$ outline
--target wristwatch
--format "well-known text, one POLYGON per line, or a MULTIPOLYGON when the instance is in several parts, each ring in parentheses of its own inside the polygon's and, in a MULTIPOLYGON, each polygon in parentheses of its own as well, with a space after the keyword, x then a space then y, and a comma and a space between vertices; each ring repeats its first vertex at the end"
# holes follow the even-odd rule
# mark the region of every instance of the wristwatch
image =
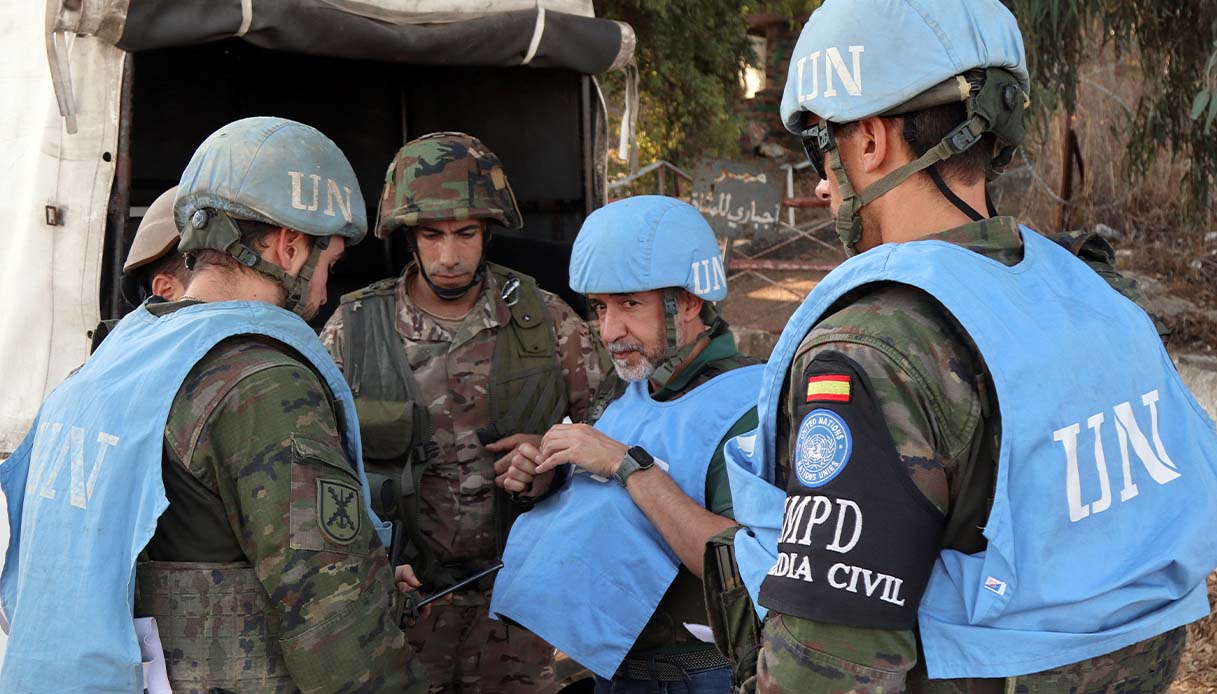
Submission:
POLYGON ((651 468, 655 462, 653 456, 640 446, 634 446, 628 449, 614 476, 622 487, 626 486, 627 478, 635 472, 651 468))

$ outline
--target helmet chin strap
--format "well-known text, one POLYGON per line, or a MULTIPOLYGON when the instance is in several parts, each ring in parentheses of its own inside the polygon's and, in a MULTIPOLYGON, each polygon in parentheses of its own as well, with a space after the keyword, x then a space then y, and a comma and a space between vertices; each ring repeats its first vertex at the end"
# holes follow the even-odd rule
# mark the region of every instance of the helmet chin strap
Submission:
POLYGON ((442 301, 454 301, 464 296, 473 288, 483 282, 488 272, 488 268, 485 256, 485 242, 483 246, 483 251, 477 268, 470 282, 463 286, 454 288, 442 287, 434 283, 428 274, 421 259, 415 239, 411 230, 409 245, 416 264, 422 277, 427 285, 442 301))
MULTIPOLYGON (((965 123, 942 139, 939 143, 915 160, 907 163, 872 184, 859 193, 855 190, 843 165, 837 145, 828 151, 829 164, 836 177, 842 200, 836 219, 836 230, 849 256, 858 254, 856 246, 862 235, 861 209, 898 186, 917 173, 929 169, 931 178, 949 200, 972 218, 978 220, 984 218, 951 192, 936 170, 935 165, 967 149, 977 142, 987 129, 987 121, 979 114, 974 114, 965 123)), ((827 123, 830 132, 833 124, 827 123)), ((991 201, 988 206, 992 209, 991 201)))
MULTIPOLYGON (((679 346, 679 338, 677 326, 679 307, 677 300, 677 288, 665 288, 664 293, 664 305, 666 329, 666 358, 655 369, 649 379, 660 388, 665 387, 671 379, 696 348, 700 337, 691 341, 683 347, 679 346)), ((722 322, 721 316, 712 308, 713 318, 702 335, 712 335, 722 322)), ((708 301, 704 306, 711 306, 708 301)))
MULTIPOLYGON (((222 211, 209 210, 201 217, 196 213, 198 227, 216 224, 220 229, 221 238, 228 241, 221 250, 231 256, 239 263, 261 274, 282 287, 285 292, 284 307, 303 318, 307 312, 309 286, 321 253, 329 246, 329 237, 314 237, 308 257, 296 276, 292 276, 283 268, 262 258, 258 253, 241 242, 240 232, 232 218, 222 211)), ((193 269, 193 255, 187 252, 186 267, 193 269)), ((192 219, 191 224, 197 223, 192 219)))

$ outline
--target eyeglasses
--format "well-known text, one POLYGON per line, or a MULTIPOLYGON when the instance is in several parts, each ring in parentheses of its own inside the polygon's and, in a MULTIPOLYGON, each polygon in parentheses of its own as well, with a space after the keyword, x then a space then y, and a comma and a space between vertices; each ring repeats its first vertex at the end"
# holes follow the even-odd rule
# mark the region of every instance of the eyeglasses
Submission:
POLYGON ((811 165, 821 179, 827 179, 824 163, 825 155, 830 151, 836 148, 835 138, 834 140, 829 122, 821 122, 799 133, 804 151, 811 165))

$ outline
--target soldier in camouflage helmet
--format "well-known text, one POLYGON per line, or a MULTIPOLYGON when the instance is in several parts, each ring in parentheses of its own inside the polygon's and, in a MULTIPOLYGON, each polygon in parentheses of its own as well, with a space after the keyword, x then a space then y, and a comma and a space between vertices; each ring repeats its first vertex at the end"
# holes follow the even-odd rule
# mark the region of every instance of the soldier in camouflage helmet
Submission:
MULTIPOLYGON (((387 279, 346 296, 320 336, 355 392, 374 505, 383 518, 399 521, 405 532, 399 555, 416 566, 427 590, 437 590, 497 563, 511 521, 531 504, 528 494, 510 496, 494 487, 496 459, 531 441, 565 417, 582 422, 600 378, 599 361, 587 327, 569 306, 524 274, 487 262, 486 248, 495 227, 521 228, 521 215, 500 159, 476 138, 462 133, 441 132, 423 136, 404 145, 388 166, 375 233, 381 238, 404 233, 414 258, 400 277, 387 279)), ((486 618, 491 577, 460 591, 408 631, 432 680, 432 692, 545 692, 553 689, 553 648, 528 632, 486 618)))
MULTIPOLYGON (((40 519, 13 532, 17 542, 40 549, 19 564, 27 580, 4 579, 4 604, 16 630, 1 676, 3 691, 141 691, 142 663, 164 653, 170 686, 180 694, 223 692, 250 694, 426 691, 425 676, 398 624, 403 604, 386 556, 387 528, 371 514, 350 390, 303 317, 325 300, 327 273, 348 242, 357 243, 367 231, 363 203, 353 171, 337 145, 310 126, 279 118, 249 118, 226 125, 202 143, 183 174, 176 203, 184 251, 194 271, 185 294, 172 303, 155 296, 124 318, 94 355, 45 402, 40 415, 55 425, 36 425, 27 457, 19 451, 0 476, 14 508, 13 484, 29 459, 38 478, 40 450, 57 448, 57 433, 72 431, 71 447, 100 446, 86 487, 74 463, 70 486, 55 494, 59 470, 32 485, 27 517, 40 519), (155 618, 160 640, 137 639, 130 619, 155 618), (55 653, 55 667, 46 667, 46 653, 55 653)), ((410 583, 409 567, 402 567, 401 582, 410 583)))
MULTIPOLYGON (((820 283, 788 326, 775 350, 760 401, 760 427, 731 450, 736 517, 750 530, 733 536, 739 571, 765 620, 756 674, 743 688, 765 692, 1163 692, 1174 676, 1184 643, 1183 623, 1208 612, 1193 596, 1212 562, 1211 549, 1177 551, 1195 538, 1188 526, 1151 529, 1182 505, 1168 497, 1188 488, 1139 477, 1140 508, 1116 501, 1105 514, 1102 498, 1082 512, 1078 500, 1098 499, 1109 480, 1096 478, 1092 453, 1066 474, 1072 420, 1099 433, 1103 410, 1127 397, 1139 404, 1150 386, 1120 390, 1107 401, 1093 393, 1153 376, 1153 394, 1182 391, 1149 320, 1069 255, 1078 256, 1134 302, 1143 298, 1136 286, 1114 273, 1112 251, 1101 239, 1069 234, 1049 241, 993 210, 984 188, 1019 144, 1028 83, 1022 41, 1015 19, 997 0, 946 0, 929 4, 890 0, 828 0, 809 19, 795 52, 781 112, 787 127, 801 137, 849 253, 860 253, 820 283), (1081 322, 1110 329, 1117 356, 1090 348, 1093 333, 1078 333, 1081 322), (1180 543, 1151 558, 1164 532, 1180 543), (1037 396, 1018 396, 1018 383, 1035 383, 1037 396)), ((1212 440, 1180 394, 1172 415, 1201 433, 1163 438, 1157 453, 1197 461, 1183 473, 1203 488, 1211 477, 1212 440)), ((1145 470, 1162 462, 1143 448, 1145 470)), ((1138 409, 1134 415, 1148 431, 1150 412, 1138 409)), ((1110 466, 1117 437, 1107 430, 1110 466)))

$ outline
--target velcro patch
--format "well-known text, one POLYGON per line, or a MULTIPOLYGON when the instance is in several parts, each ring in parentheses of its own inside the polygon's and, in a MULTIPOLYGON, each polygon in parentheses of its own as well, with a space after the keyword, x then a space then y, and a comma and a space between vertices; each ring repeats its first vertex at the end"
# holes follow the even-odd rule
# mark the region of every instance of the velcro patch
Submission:
POLYGON ((835 402, 850 402, 851 394, 851 380, 849 375, 841 374, 832 374, 830 375, 816 375, 808 378, 806 397, 805 402, 809 403, 818 401, 835 402))
POLYGON ((359 489, 345 482, 331 479, 317 479, 317 516, 321 531, 332 542, 342 545, 353 543, 359 532, 362 514, 359 505, 359 489))

